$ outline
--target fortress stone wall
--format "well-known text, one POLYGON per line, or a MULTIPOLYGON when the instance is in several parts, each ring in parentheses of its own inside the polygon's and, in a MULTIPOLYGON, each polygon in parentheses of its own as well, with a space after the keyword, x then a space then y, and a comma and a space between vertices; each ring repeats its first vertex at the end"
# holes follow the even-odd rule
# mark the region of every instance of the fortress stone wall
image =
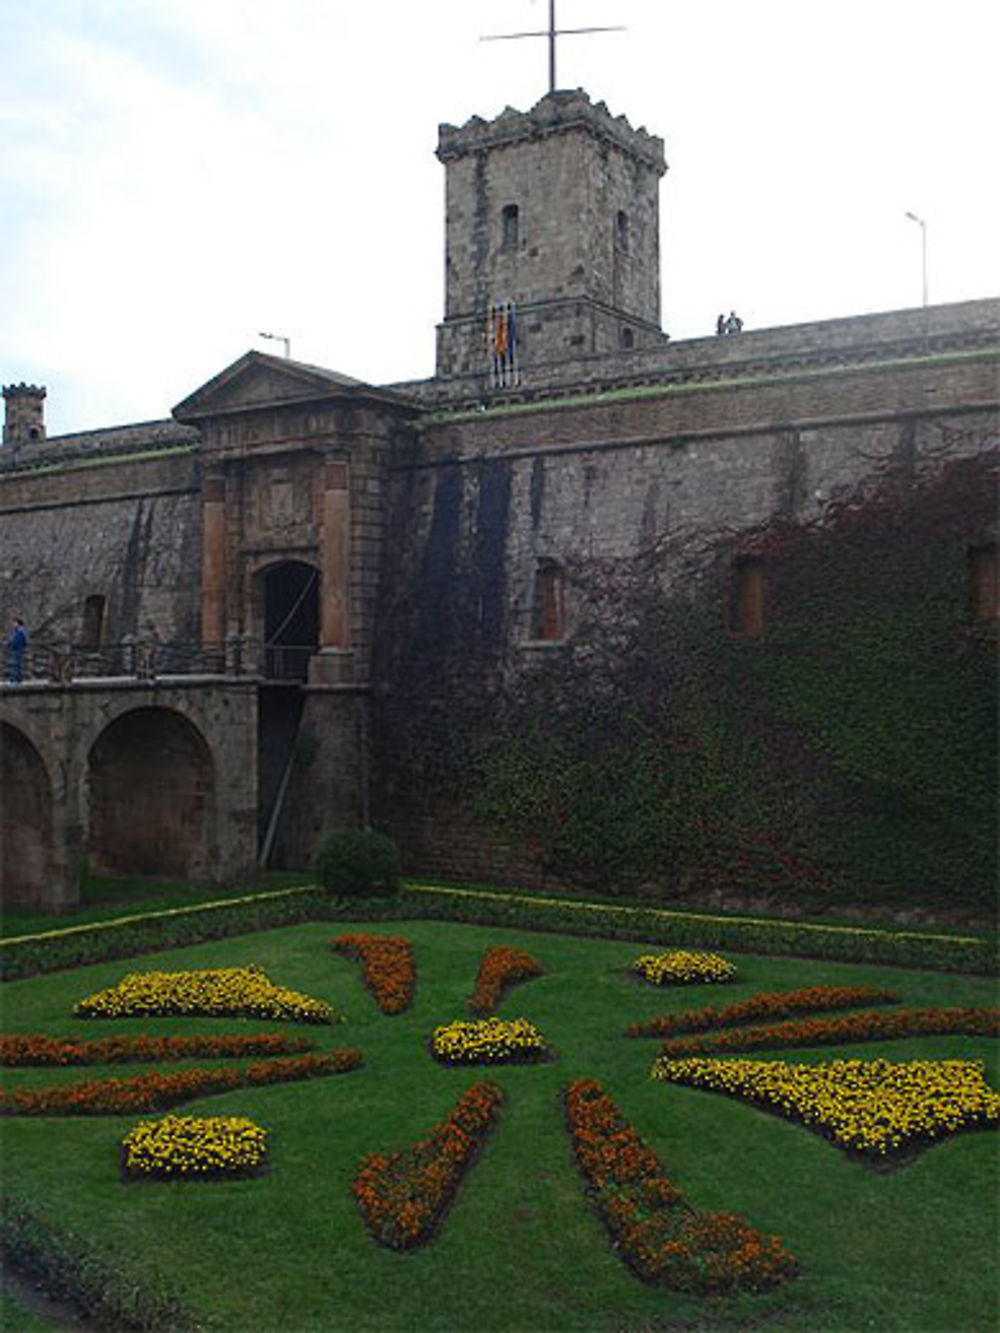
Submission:
MULTIPOLYGON (((254 693, 258 717, 240 733, 252 737, 256 824, 203 862, 212 877, 250 863, 266 843, 272 863, 305 864, 328 827, 378 820, 400 836, 410 869, 487 877, 491 864, 524 874, 523 848, 503 846, 459 812, 430 826, 392 808, 391 743, 371 748, 388 697, 435 636, 445 642, 468 607, 494 662, 518 672, 571 645, 579 609, 561 574, 709 538, 739 560, 745 536, 771 520, 815 524, 887 465, 908 476, 997 449, 1000 400, 1000 299, 673 342, 659 328, 657 183, 665 168, 662 143, 578 94, 555 94, 530 112, 441 129, 439 155, 448 172, 447 299, 435 378, 380 387, 260 352, 245 353, 161 419, 46 439, 42 389, 7 386, 8 426, 0 452, 0 613, 27 620, 31 688, 1 686, 0 747, 7 793, 58 769, 67 729, 31 720, 41 711, 73 717, 81 689, 96 712, 103 676, 111 699, 121 679, 184 676, 206 699, 187 719, 214 718, 236 680, 254 693), (516 302, 520 340, 499 385, 486 333, 492 303, 516 302), (563 172, 574 190, 551 189, 563 172)), ((27 834, 29 862, 62 867, 52 903, 73 899, 61 829, 87 826, 56 794, 54 812, 27 834)), ((688 556, 658 566, 664 594, 697 593, 688 556)), ((996 532, 977 515, 957 541, 995 554, 996 532)), ((103 768, 99 728, 90 754, 74 757, 79 783, 103 768)), ((215 752, 216 789, 247 754, 225 746, 215 752)), ((164 696, 141 704, 153 741, 165 724, 151 715, 176 703, 164 696)))

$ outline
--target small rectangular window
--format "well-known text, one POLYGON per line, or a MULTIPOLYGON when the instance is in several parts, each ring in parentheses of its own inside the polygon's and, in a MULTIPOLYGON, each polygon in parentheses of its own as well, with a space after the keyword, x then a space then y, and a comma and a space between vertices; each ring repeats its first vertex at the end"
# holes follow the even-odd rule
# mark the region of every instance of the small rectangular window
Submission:
POLYGON ((563 570, 553 561, 540 561, 535 576, 531 637, 537 641, 558 641, 563 639, 566 633, 565 618, 565 588, 563 570))
POLYGON ((992 624, 1000 620, 1000 573, 998 569, 998 548, 996 543, 970 548, 967 555, 970 618, 974 624, 992 624))
POLYGON ((102 643, 106 600, 104 596, 99 594, 90 596, 85 600, 83 611, 83 618, 81 638, 81 647, 87 651, 95 651, 99 649, 102 643))
POLYGON ((519 210, 517 204, 509 204, 502 209, 501 245, 505 248, 517 247, 519 240, 519 210))
POLYGON ((763 633, 765 618, 764 591, 764 568, 761 557, 739 557, 734 563, 730 610, 730 630, 747 637, 757 637, 763 633))

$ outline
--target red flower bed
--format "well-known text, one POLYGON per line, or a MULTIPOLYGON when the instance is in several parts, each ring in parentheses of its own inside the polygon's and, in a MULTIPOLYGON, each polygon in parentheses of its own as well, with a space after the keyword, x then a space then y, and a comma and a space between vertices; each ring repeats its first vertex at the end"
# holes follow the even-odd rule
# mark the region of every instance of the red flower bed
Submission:
POLYGON ((309 1055, 252 1063, 241 1069, 193 1069, 164 1074, 152 1072, 124 1079, 103 1079, 39 1089, 20 1089, 0 1092, 0 1115, 99 1115, 141 1112, 163 1109, 197 1097, 243 1087, 298 1080, 351 1070, 363 1063, 360 1052, 345 1048, 322 1055, 309 1055))
POLYGON ((955 1008, 900 1009, 889 1013, 869 1012, 826 1018, 793 1020, 768 1026, 758 1026, 700 1036, 673 1038, 662 1043, 659 1054, 673 1058, 708 1053, 837 1044, 859 1041, 887 1040, 920 1035, 1000 1035, 1000 1008, 955 1008))
POLYGON ((542 974, 543 969, 540 963, 524 950, 512 947, 499 946, 488 949, 481 962, 476 979, 475 990, 468 1002, 469 1008, 473 1013, 490 1013, 505 991, 518 981, 529 979, 542 974))
POLYGON ((361 1161, 351 1188, 371 1234, 378 1242, 396 1250, 405 1250, 427 1241, 449 1207, 467 1170, 497 1121, 503 1096, 499 1086, 484 1080, 469 1087, 458 1100, 448 1118, 434 1127, 427 1137, 405 1149, 388 1154, 371 1153, 361 1161))
POLYGON ((817 1012, 899 1002, 899 995, 891 991, 869 986, 849 987, 826 987, 819 986, 797 990, 759 993, 739 1002, 719 1008, 710 1006, 631 1023, 626 1034, 633 1037, 668 1036, 676 1033, 701 1031, 751 1022, 763 1018, 783 1018, 793 1014, 817 1012))
POLYGON ((415 984, 415 969, 410 942, 402 937, 390 937, 358 933, 341 935, 331 942, 334 951, 347 957, 360 960, 366 985, 371 991, 380 1010, 387 1014, 397 1014, 407 1009, 412 1002, 415 984))
POLYGON ((277 1035, 234 1036, 160 1037, 137 1035, 90 1040, 71 1038, 55 1038, 40 1034, 13 1034, 0 1037, 0 1065, 19 1067, 58 1065, 62 1066, 135 1062, 153 1062, 205 1057, 220 1058, 263 1057, 296 1054, 314 1049, 315 1043, 306 1038, 277 1035))
POLYGON ((578 1080, 567 1087, 565 1098, 567 1121, 577 1162, 620 1255, 643 1280, 662 1283, 677 1290, 699 1293, 766 1290, 794 1275, 797 1264, 777 1237, 764 1235, 732 1213, 699 1213, 685 1198, 679 1187, 666 1177, 655 1154, 637 1134, 596 1080, 578 1080))

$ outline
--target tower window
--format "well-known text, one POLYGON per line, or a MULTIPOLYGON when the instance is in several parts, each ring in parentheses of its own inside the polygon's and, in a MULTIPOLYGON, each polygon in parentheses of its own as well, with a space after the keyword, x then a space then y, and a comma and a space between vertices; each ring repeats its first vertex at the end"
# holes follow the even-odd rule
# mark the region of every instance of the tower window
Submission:
POLYGON ((557 563, 551 560, 543 560, 538 563, 535 575, 531 636, 535 641, 558 641, 564 638, 566 633, 565 614, 565 581, 563 571, 557 563))
POLYGON ((504 248, 512 248, 518 246, 519 236, 519 210, 517 204, 508 204, 502 209, 501 243, 504 248))
POLYGON ((620 344, 622 349, 629 350, 634 347, 634 333, 631 327, 627 326, 622 326, 620 330, 620 344))
POLYGON ((730 607, 730 629, 735 633, 748 637, 757 637, 763 633, 765 616, 764 595, 764 573, 763 562, 760 557, 747 556, 739 558, 734 563, 730 607))
POLYGON ((99 649, 102 641, 106 600, 104 596, 98 594, 87 597, 84 604, 81 640, 81 647, 88 651, 95 651, 99 649))
POLYGON ((629 220, 626 211, 619 210, 616 215, 615 226, 615 237, 617 248, 621 251, 627 253, 629 249, 629 220))
POLYGON ((970 617, 973 623, 979 625, 993 624, 1000 619, 1000 571, 998 567, 998 548, 996 543, 970 548, 967 555, 970 617))

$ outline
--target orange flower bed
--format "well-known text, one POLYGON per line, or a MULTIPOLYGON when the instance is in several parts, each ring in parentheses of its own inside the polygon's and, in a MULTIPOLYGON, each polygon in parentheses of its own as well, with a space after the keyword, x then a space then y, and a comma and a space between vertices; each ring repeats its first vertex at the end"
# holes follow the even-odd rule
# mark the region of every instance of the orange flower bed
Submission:
POLYGON ((346 1048, 322 1055, 309 1055, 252 1063, 241 1069, 193 1069, 164 1074, 152 1072, 124 1079, 101 1079, 37 1089, 20 1089, 0 1092, 0 1115, 109 1115, 164 1109, 200 1096, 246 1087, 293 1081, 347 1071, 359 1067, 362 1062, 361 1052, 346 1048))
POLYGON ((537 960, 524 950, 512 947, 500 946, 488 949, 481 962, 476 979, 475 990, 468 1003, 470 1010, 475 1013, 490 1013, 501 997, 513 984, 542 974, 543 968, 537 960))
POLYGON ((0 1065, 13 1067, 86 1065, 134 1062, 154 1062, 206 1057, 219 1058, 263 1057, 296 1054, 312 1050, 316 1044, 307 1038, 278 1035, 235 1036, 159 1037, 136 1035, 89 1040, 72 1038, 55 1038, 40 1034, 13 1034, 0 1037, 0 1065))
POLYGON ((567 1087, 565 1098, 567 1122, 577 1163, 622 1259, 645 1281, 661 1283, 674 1289, 700 1294, 737 1291, 761 1292, 795 1275, 796 1263, 777 1237, 764 1235, 732 1213, 700 1213, 685 1198, 681 1189, 666 1176, 654 1152, 646 1145, 596 1080, 578 1080, 567 1087))
POLYGON ((405 1149, 388 1154, 371 1153, 361 1161, 351 1189, 371 1234, 380 1243, 395 1250, 405 1250, 427 1241, 453 1201, 463 1177, 497 1121, 503 1096, 499 1086, 484 1080, 469 1087, 458 1100, 448 1118, 434 1127, 427 1137, 405 1149))
POLYGON ((1000 1035, 1000 1008, 954 1008, 899 1009, 888 1013, 868 1012, 824 1018, 802 1019, 698 1036, 678 1037, 662 1042, 660 1055, 673 1058, 712 1053, 849 1043, 847 1042, 888 1040, 921 1035, 1000 1035))
POLYGON ((817 1012, 899 1002, 899 995, 891 991, 871 986, 847 987, 828 987, 818 986, 798 990, 759 993, 739 1002, 719 1008, 710 1006, 631 1023, 626 1031, 630 1037, 668 1036, 676 1033, 701 1031, 722 1027, 739 1025, 762 1018, 783 1018, 793 1014, 817 1012))
POLYGON ((372 993, 382 1013, 395 1014, 405 1011, 412 1002, 415 984, 415 969, 410 942, 402 937, 391 937, 357 933, 340 935, 331 942, 334 951, 347 957, 360 960, 366 985, 372 993))

